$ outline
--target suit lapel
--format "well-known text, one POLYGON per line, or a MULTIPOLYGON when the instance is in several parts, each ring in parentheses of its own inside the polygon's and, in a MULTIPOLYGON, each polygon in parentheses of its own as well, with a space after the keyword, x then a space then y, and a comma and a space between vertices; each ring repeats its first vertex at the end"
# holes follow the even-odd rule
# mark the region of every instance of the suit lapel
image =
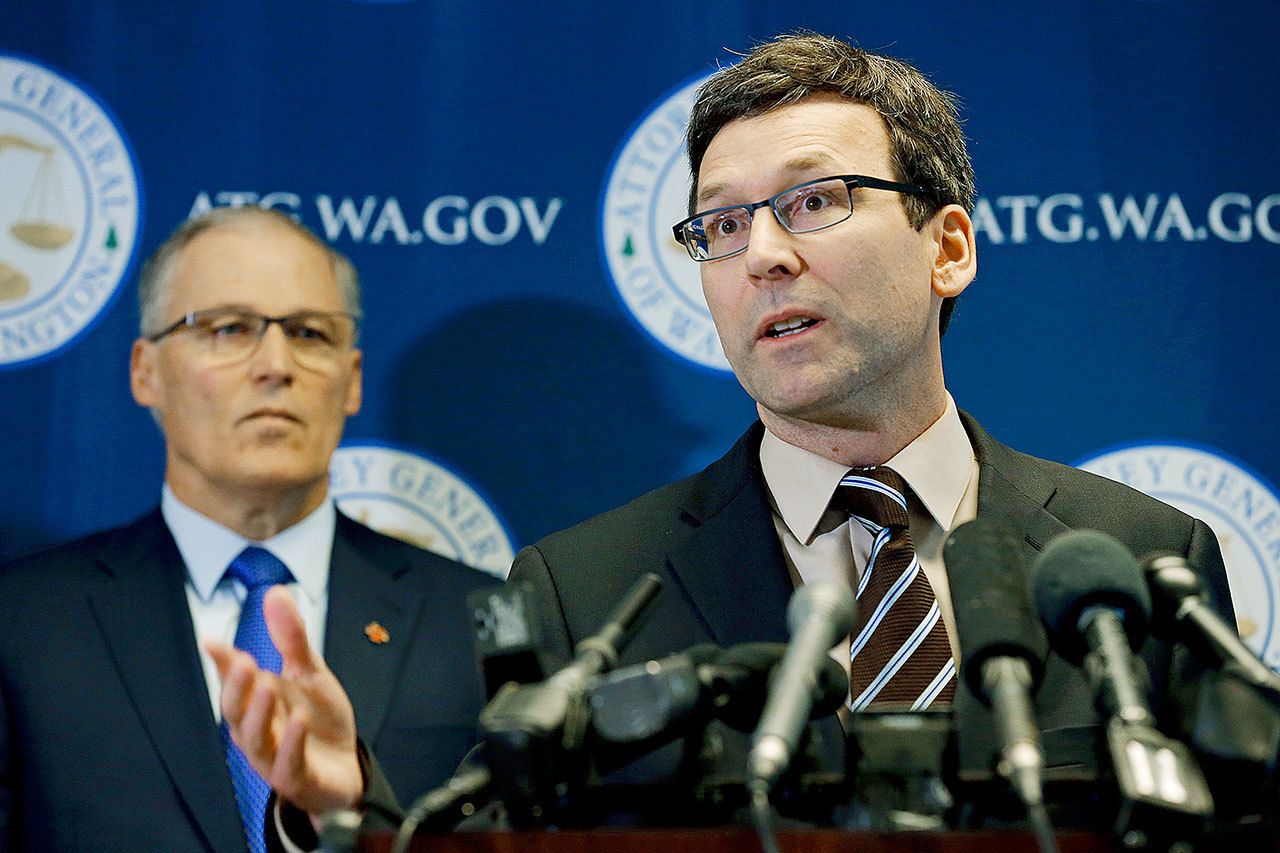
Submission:
MULTIPOLYGON (((1017 452, 991 438, 968 413, 960 412, 962 420, 971 438, 979 464, 978 516, 1003 521, 1021 535, 1023 564, 1029 589, 1030 569, 1037 555, 1050 540, 1069 528, 1045 508, 1056 492, 1056 485, 1023 459, 1017 452)), ((961 751, 984 765, 990 753, 989 713, 963 685, 957 692, 954 710, 959 730, 966 738, 981 738, 982 744, 974 743, 961 751)))
POLYGON ((210 706, 185 591, 185 567, 176 546, 158 511, 118 535, 99 555, 100 565, 111 578, 101 587, 90 594, 90 604, 119 675, 151 741, 184 804, 212 849, 232 849, 245 846, 244 836, 227 769, 224 749, 210 706))
POLYGON ((979 466, 978 516, 1003 521, 1023 537, 1024 568, 1028 571, 1037 555, 1049 541, 1070 528, 1045 508, 1056 492, 1056 484, 1024 461, 1025 457, 991 438, 970 416, 962 412, 961 417, 973 441, 979 466))
POLYGON ((339 513, 331 562, 325 637, 325 658, 352 700, 359 732, 367 744, 376 743, 410 646, 409 639, 415 635, 423 604, 422 595, 396 580, 409 567, 401 555, 377 553, 387 548, 386 544, 372 537, 361 537, 358 525, 339 513), (387 642, 373 642, 379 634, 372 626, 382 626, 387 642))
MULTIPOLYGON (((698 525, 685 542, 670 553, 669 566, 708 628, 712 640, 723 647, 749 641, 788 642, 790 634, 786 621, 787 604, 796 589, 784 559, 767 496, 757 453, 764 428, 757 421, 727 454, 706 470, 682 508, 686 521, 698 525)), ((843 772, 845 759, 845 738, 840 723, 834 715, 817 721, 816 739, 810 746, 824 770, 843 772)))
POLYGON ((757 423, 725 456, 705 470, 682 509, 686 522, 695 525, 692 533, 668 555, 670 568, 709 630, 713 641, 724 646, 746 641, 786 641, 788 634, 785 618, 786 604, 794 590, 778 541, 759 469, 758 447, 763 428, 757 423))

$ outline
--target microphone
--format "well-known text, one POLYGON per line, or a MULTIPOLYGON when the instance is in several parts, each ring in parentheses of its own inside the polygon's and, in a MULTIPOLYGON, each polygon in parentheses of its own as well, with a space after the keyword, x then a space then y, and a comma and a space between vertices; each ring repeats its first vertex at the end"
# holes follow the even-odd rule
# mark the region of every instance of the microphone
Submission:
POLYGON ((1142 563, 1155 605, 1156 627, 1166 634, 1176 634, 1189 645, 1206 652, 1223 665, 1231 665, 1234 675, 1264 692, 1273 703, 1280 702, 1280 677, 1241 641, 1235 629, 1205 603, 1200 576, 1183 557, 1168 553, 1156 553, 1145 556, 1142 563))
POLYGON ((1183 729, 1217 795, 1220 822, 1274 811, 1278 765, 1280 761, 1280 678, 1242 642, 1234 628, 1204 601, 1200 574, 1181 556, 1170 553, 1152 553, 1141 560, 1155 604, 1155 627, 1162 637, 1181 640, 1207 662, 1218 666, 1197 678, 1193 706, 1189 709, 1190 723, 1183 729))
POLYGON ((993 711, 1000 756, 997 767, 1029 809, 1043 804, 1042 779, 1044 761, 1031 698, 1043 678, 1048 642, 1032 611, 1021 552, 1022 541, 1007 525, 995 521, 979 518, 959 526, 944 543, 943 555, 950 585, 956 628, 963 659, 962 674, 971 692, 993 711))
POLYGON ((524 684, 541 682, 554 667, 547 665, 547 657, 534 614, 535 607, 531 599, 532 592, 524 582, 513 581, 499 587, 477 590, 468 595, 467 602, 472 614, 476 652, 487 698, 492 698, 503 685, 512 681, 524 684))
POLYGON ((1151 613, 1151 599, 1138 564, 1123 544, 1103 532, 1080 530, 1062 534, 1050 542, 1033 565, 1033 589, 1037 607, 1055 650, 1070 662, 1087 666, 1088 674, 1109 713, 1128 723, 1154 725, 1133 651, 1139 649, 1146 637, 1151 613))
MULTIPOLYGON (((493 778, 485 766, 472 764, 469 756, 452 777, 443 784, 418 798, 405 814, 397 830, 391 853, 406 853, 414 835, 419 832, 440 833, 449 831, 464 818, 474 813, 478 804, 483 806, 488 800, 488 792, 493 778)), ((338 847, 321 846, 323 850, 334 849, 356 849, 354 839, 348 846, 338 847)))
POLYGON ((618 650, 628 641, 661 587, 659 576, 649 573, 638 579, 598 633, 577 643, 575 660, 541 683, 526 685, 510 682, 501 688, 480 714, 478 728, 495 790, 516 825, 527 816, 540 820, 552 809, 585 759, 582 750, 589 720, 585 689, 590 679, 617 664, 618 650))
POLYGON ((592 731, 605 740, 621 744, 643 741, 679 727, 704 705, 707 688, 701 669, 721 655, 721 649, 713 643, 695 645, 682 653, 616 670, 593 679, 589 689, 592 731))
MULTIPOLYGON (((594 680, 590 692, 592 730, 598 737, 616 744, 643 742, 651 748, 691 731, 715 718, 742 732, 755 728, 767 695, 769 678, 788 648, 780 643, 743 643, 725 650, 711 644, 696 645, 682 653, 613 671, 594 680)), ((847 699, 848 679, 840 663, 828 655, 817 676, 817 692, 810 718, 819 717, 834 712, 847 699)))
POLYGON ((753 740, 748 762, 756 791, 768 791, 790 763, 810 716, 820 672, 824 669, 829 650, 855 627, 857 620, 856 600, 848 586, 839 582, 805 584, 794 593, 788 607, 788 623, 792 637, 771 685, 753 740))
POLYGON ((1116 829, 1123 835, 1131 832, 1167 835, 1196 830, 1213 812, 1213 801, 1201 771, 1187 747, 1157 732, 1139 672, 1140 659, 1133 653, 1145 640, 1151 612, 1151 600, 1140 565, 1124 545, 1105 533, 1079 529, 1061 535, 1050 542, 1033 565, 1034 597, 1054 649, 1071 663, 1083 663, 1101 707, 1107 712, 1106 741, 1121 800, 1116 829))

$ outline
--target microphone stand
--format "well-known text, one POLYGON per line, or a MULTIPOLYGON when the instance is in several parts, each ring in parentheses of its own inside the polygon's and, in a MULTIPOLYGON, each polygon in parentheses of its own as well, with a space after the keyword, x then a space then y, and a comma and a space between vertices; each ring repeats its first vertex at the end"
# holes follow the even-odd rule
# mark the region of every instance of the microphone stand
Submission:
POLYGON ((420 825, 444 832, 494 799, 504 804, 514 824, 531 825, 544 820, 567 788, 575 757, 584 741, 589 714, 586 703, 586 687, 591 678, 616 666, 619 651, 632 637, 661 587, 661 579, 650 572, 637 580, 597 634, 578 642, 575 660, 543 682, 526 685, 510 682, 503 686, 481 712, 479 725, 486 767, 465 767, 446 783, 422 796, 411 808, 397 835, 396 853, 406 850, 409 838, 420 825))

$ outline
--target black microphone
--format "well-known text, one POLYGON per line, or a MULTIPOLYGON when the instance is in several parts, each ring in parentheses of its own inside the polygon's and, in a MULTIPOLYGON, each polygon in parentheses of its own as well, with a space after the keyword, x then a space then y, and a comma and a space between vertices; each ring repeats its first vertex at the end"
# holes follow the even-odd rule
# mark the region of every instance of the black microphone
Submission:
POLYGON ((589 718, 585 691, 590 678, 616 665, 619 649, 628 641, 662 585, 658 576, 650 573, 638 579, 598 633, 577 643, 575 660, 541 683, 526 685, 510 682, 501 688, 480 714, 478 727, 495 794, 506 805, 513 825, 542 820, 587 763, 583 749, 589 718))
MULTIPOLYGON (((787 644, 757 642, 739 644, 725 650, 708 671, 712 702, 717 708, 717 716, 733 728, 744 732, 753 731, 758 725, 774 679, 779 674, 779 666, 789 648, 787 644)), ((819 719, 834 713, 848 701, 849 675, 839 661, 827 655, 820 661, 813 686, 810 719, 819 719)))
POLYGON ((1204 601, 1200 575, 1182 556, 1170 553, 1156 553, 1145 556, 1142 561, 1154 602, 1154 626, 1157 634, 1171 641, 1180 640, 1212 668, 1195 679, 1194 703, 1188 706, 1189 724, 1183 729, 1217 795, 1219 822, 1275 811, 1277 772, 1280 761, 1280 678, 1242 642, 1234 628, 1204 601))
MULTIPOLYGON (((486 766, 471 763, 473 756, 468 756, 461 767, 443 784, 418 798, 406 812, 400 825, 392 848, 392 853, 406 853, 412 838, 417 832, 432 833, 447 832, 462 820, 475 812, 477 805, 487 804, 492 777, 486 766)), ((332 848, 322 845, 322 850, 335 849, 356 849, 353 841, 350 846, 332 848)))
POLYGON ((1033 591, 1038 610, 1056 651, 1070 662, 1085 666, 1108 712, 1128 723, 1154 724, 1154 719, 1146 701, 1146 691, 1134 653, 1147 637, 1152 602, 1139 565, 1124 545, 1106 534, 1086 529, 1062 534, 1050 542, 1033 565, 1033 591))
POLYGON ((471 608, 475 637, 475 649, 487 698, 492 698, 502 686, 509 682, 526 684, 540 682, 555 668, 549 664, 534 614, 531 589, 523 582, 513 581, 498 587, 477 590, 468 595, 467 604, 471 608))
POLYGON ((979 517, 955 529, 944 544, 943 555, 949 581, 956 627, 963 660, 962 674, 971 692, 994 712, 1000 758, 997 767, 1029 809, 1043 803, 1042 780, 1044 761, 1031 698, 1040 685, 1048 652, 1048 642, 1032 610, 1020 538, 1005 524, 979 517))
POLYGON ((1175 635, 1190 646, 1207 653, 1221 665, 1232 664, 1236 676, 1265 693, 1272 702, 1280 702, 1280 677, 1241 641, 1235 629, 1205 603, 1200 576, 1184 557, 1169 553, 1157 553, 1144 556, 1142 563, 1155 605, 1156 628, 1171 639, 1175 635))
POLYGON ((1180 832, 1194 832, 1213 812, 1213 802, 1202 772, 1186 746, 1157 732, 1139 672, 1140 659, 1133 653, 1145 640, 1151 612, 1151 599, 1140 566, 1127 548, 1113 537, 1096 531, 1082 530, 1065 533, 1051 541, 1033 565, 1034 597, 1054 649, 1073 663, 1083 663, 1101 707, 1107 712, 1106 742, 1121 800, 1116 829, 1122 835, 1130 832, 1174 836, 1180 832))
MULTIPOLYGON (((599 737, 614 744, 643 742, 651 747, 686 734, 716 718, 741 731, 751 731, 757 724, 766 699, 770 676, 784 656, 788 646, 778 643, 743 643, 724 650, 712 644, 699 645, 675 655, 616 670, 594 680, 590 690, 593 732, 599 737)), ((833 713, 847 699, 848 677, 839 662, 828 656, 817 677, 817 694, 810 716, 814 718, 833 713)))
POLYGON ((713 662, 723 652, 718 645, 707 643, 692 647, 681 653, 616 670, 594 678, 588 689, 592 730, 605 740, 617 743, 628 743, 646 740, 682 726, 704 704, 707 687, 700 668, 713 662))
POLYGON ((794 593, 788 607, 788 622, 792 638, 774 676, 754 737, 748 760, 755 790, 767 792, 790 763, 810 717, 820 673, 824 670, 829 651, 838 642, 853 631, 857 621, 857 608, 853 593, 846 584, 838 582, 805 584, 794 593))

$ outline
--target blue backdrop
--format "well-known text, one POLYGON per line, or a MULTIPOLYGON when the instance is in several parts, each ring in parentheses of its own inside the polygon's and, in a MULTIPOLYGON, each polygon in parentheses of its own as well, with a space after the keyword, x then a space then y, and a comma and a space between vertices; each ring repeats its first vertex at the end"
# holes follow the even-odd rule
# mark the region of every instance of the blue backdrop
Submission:
POLYGON ((1198 0, 961 4, 927 0, 885 2, 473 3, 229 0, 215 4, 142 0, 6 0, 0 9, 0 191, 0 558, 132 518, 155 504, 164 466, 160 434, 127 393, 127 355, 137 324, 130 257, 143 257, 184 217, 211 204, 264 203, 290 211, 354 259, 366 289, 365 410, 349 424, 346 440, 357 448, 398 448, 432 461, 447 489, 470 487, 514 548, 699 468, 726 448, 753 418, 753 406, 729 373, 673 349, 671 341, 698 334, 699 312, 646 320, 634 300, 663 287, 678 302, 691 274, 650 232, 680 217, 670 200, 683 176, 670 166, 683 88, 755 41, 802 26, 908 59, 961 98, 978 179, 979 277, 961 300, 944 348, 950 390, 995 436, 1028 452, 1072 464, 1132 444, 1095 466, 1171 498, 1208 499, 1230 557, 1237 598, 1250 598, 1258 648, 1269 646, 1280 567, 1280 521, 1270 521, 1279 476, 1276 283, 1280 246, 1279 86, 1280 5, 1263 1, 1220 5, 1198 0), (1182 466, 1179 484, 1140 481, 1181 445, 1200 453, 1182 466), (79 314, 23 327, 56 296, 79 314))

